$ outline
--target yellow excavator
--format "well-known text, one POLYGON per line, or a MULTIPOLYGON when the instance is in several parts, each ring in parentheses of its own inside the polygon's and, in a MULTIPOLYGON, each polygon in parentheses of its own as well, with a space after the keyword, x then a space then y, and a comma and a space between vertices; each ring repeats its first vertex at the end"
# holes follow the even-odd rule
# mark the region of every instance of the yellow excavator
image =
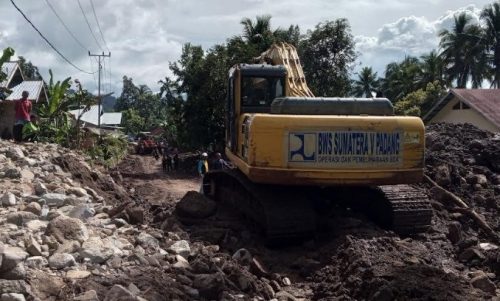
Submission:
POLYGON ((323 212, 318 202, 341 202, 351 207, 363 210, 377 221, 401 234, 410 234, 424 231, 431 223, 432 209, 425 193, 421 190, 409 185, 420 182, 423 176, 424 160, 424 125, 419 117, 395 116, 391 102, 384 98, 333 98, 315 97, 307 85, 296 50, 292 45, 282 43, 274 45, 260 56, 258 64, 239 64, 229 69, 226 126, 226 155, 236 168, 209 172, 203 179, 204 194, 220 202, 228 203, 256 222, 269 240, 307 237, 316 231, 318 226, 317 216, 323 212))

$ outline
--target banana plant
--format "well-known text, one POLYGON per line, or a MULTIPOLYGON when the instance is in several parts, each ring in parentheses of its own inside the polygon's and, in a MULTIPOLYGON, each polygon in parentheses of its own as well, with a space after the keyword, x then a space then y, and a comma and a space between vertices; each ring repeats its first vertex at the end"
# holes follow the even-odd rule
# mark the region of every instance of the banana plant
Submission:
MULTIPOLYGON (((2 82, 7 78, 7 74, 6 74, 2 71, 2 67, 5 62, 8 62, 15 52, 13 48, 8 47, 3 50, 2 56, 0 58, 0 82, 2 82)), ((0 99, 4 99, 5 95, 3 93, 5 92, 10 93, 11 91, 6 87, 1 87, 0 90, 0 99)))

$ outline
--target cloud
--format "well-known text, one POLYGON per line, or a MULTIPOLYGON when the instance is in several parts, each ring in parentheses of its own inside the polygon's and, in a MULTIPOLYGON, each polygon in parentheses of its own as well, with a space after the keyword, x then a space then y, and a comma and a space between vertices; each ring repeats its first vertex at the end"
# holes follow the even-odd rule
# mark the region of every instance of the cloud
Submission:
POLYGON ((472 17, 472 22, 478 24, 481 10, 474 5, 467 6, 454 10, 449 10, 435 20, 428 20, 425 16, 419 17, 413 16, 403 17, 394 22, 385 24, 379 29, 377 36, 365 36, 361 35, 355 37, 356 49, 360 55, 358 59, 358 64, 355 69, 357 70, 363 66, 371 66, 382 76, 386 65, 391 62, 400 60, 406 56, 420 56, 431 51, 439 47, 439 40, 438 33, 444 29, 451 29, 454 23, 454 16, 459 13, 466 12, 472 17))

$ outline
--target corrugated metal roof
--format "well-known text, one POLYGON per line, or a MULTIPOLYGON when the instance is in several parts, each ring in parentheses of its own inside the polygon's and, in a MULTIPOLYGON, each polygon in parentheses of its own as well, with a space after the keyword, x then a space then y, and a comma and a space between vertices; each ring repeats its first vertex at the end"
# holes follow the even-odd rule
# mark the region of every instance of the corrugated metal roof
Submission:
POLYGON ((24 91, 28 91, 29 95, 28 99, 36 102, 40 97, 43 90, 43 82, 41 81, 25 81, 12 88, 12 92, 7 98, 7 100, 14 100, 21 99, 22 97, 22 92, 24 91))
MULTIPOLYGON (((122 113, 103 113, 101 116, 101 125, 117 125, 121 124, 122 113)), ((80 119, 81 121, 95 125, 99 124, 98 123, 98 106, 91 106, 90 110, 84 113, 83 114, 80 119)), ((82 110, 73 110, 69 112, 76 117, 76 119, 82 110)), ((102 108, 101 111, 102 113, 102 108)))
POLYGON ((424 121, 429 121, 454 97, 456 97, 474 109, 498 127, 500 127, 500 89, 451 89, 449 93, 434 105, 432 109, 423 117, 424 121))
POLYGON ((14 75, 16 70, 19 68, 19 64, 16 62, 5 62, 2 66, 2 72, 3 72, 8 75, 7 76, 6 80, 0 83, 0 87, 6 87, 9 85, 8 84, 14 75))

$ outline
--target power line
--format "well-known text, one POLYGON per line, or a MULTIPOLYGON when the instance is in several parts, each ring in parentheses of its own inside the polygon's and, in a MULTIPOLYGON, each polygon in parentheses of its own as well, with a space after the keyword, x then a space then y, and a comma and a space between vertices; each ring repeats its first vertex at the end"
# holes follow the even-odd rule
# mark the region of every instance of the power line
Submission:
POLYGON ((48 43, 50 47, 62 57, 65 61, 76 69, 80 71, 89 74, 93 74, 80 68, 74 64, 68 59, 56 48, 52 44, 37 28, 27 17, 22 11, 15 3, 13 0, 10 0, 13 5, 25 19, 42 38, 48 43))
POLYGON ((108 52, 110 51, 104 38, 104 36, 100 26, 100 24, 96 15, 96 14, 93 2, 94 1, 90 0, 91 5, 94 17, 96 21, 100 34, 106 48, 107 48, 108 52))
POLYGON ((103 51, 103 49, 99 43, 92 29, 88 20, 81 4, 80 0, 77 0, 79 6, 86 22, 91 33, 98 47, 103 51))
POLYGON ((88 50, 76 37, 68 27, 59 15, 55 10, 53 6, 50 4, 49 0, 45 0, 47 4, 52 11, 53 12, 64 27, 66 30, 72 37, 83 49, 87 51, 88 50))

